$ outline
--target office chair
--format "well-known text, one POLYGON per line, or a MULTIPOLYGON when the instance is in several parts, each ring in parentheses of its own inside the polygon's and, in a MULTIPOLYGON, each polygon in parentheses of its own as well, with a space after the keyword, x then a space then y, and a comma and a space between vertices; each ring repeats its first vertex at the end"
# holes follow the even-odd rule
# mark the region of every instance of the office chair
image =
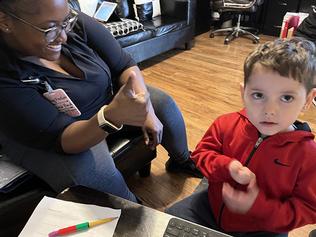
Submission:
POLYGON ((242 35, 249 35, 252 39, 253 43, 259 43, 259 38, 256 34, 258 33, 258 29, 251 27, 245 27, 241 26, 241 17, 243 13, 250 12, 256 12, 258 7, 258 6, 262 4, 264 0, 212 0, 212 5, 213 11, 218 12, 221 14, 224 12, 232 12, 232 13, 236 12, 238 15, 237 25, 233 27, 223 28, 215 30, 210 32, 210 38, 214 37, 216 33, 230 33, 225 37, 224 44, 227 44, 236 38, 242 35), (249 32, 251 31, 256 33, 249 32))

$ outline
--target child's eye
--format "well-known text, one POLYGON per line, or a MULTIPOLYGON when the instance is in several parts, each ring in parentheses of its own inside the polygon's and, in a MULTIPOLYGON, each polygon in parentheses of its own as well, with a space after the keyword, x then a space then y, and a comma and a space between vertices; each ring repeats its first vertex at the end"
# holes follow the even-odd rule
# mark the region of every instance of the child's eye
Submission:
POLYGON ((256 92, 254 93, 253 93, 250 95, 254 98, 252 99, 258 100, 263 98, 264 97, 262 93, 256 92))
POLYGON ((294 100, 294 97, 290 95, 283 95, 281 98, 282 101, 285 102, 290 102, 294 100))

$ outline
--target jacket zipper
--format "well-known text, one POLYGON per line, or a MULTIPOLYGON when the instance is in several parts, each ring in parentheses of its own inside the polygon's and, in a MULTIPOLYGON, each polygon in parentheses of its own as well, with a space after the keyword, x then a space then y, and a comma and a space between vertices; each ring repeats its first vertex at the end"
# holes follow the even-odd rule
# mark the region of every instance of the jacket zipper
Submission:
MULTIPOLYGON (((268 138, 266 137, 268 136, 260 136, 256 142, 253 149, 252 150, 247 159, 244 165, 244 166, 248 166, 249 162, 250 164, 251 159, 253 156, 255 152, 264 139, 268 138)), ((221 222, 224 208, 225 208, 225 206, 224 201, 221 206, 219 215, 218 220, 219 227, 222 228, 221 226, 221 222)))
POLYGON ((266 137, 260 136, 256 142, 254 147, 248 157, 244 165, 244 166, 248 166, 249 163, 255 152, 264 139, 268 137, 266 137))

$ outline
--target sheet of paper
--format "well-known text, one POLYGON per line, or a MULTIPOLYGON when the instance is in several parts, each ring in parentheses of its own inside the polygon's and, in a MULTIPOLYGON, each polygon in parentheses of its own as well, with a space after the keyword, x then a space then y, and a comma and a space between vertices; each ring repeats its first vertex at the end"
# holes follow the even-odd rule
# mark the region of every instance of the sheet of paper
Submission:
MULTIPOLYGON (((70 226, 93 220, 111 217, 120 217, 121 213, 121 209, 114 209, 110 208, 71 202, 48 197, 45 196, 38 205, 20 234, 19 237, 47 237, 50 232, 70 226)), ((109 237, 113 236, 119 218, 113 221, 90 228, 87 230, 76 233, 70 236, 83 237, 96 237, 105 236, 109 237)))

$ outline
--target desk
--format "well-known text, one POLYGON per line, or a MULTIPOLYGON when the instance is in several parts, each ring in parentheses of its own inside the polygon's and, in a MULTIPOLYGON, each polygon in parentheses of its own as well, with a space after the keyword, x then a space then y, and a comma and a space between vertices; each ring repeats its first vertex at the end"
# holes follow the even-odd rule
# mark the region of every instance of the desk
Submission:
MULTIPOLYGON (((117 209, 121 209, 121 215, 113 237, 162 237, 169 221, 173 216, 162 212, 121 198, 110 194, 100 192, 83 187, 77 186, 79 187, 74 187, 58 195, 57 198, 68 201, 79 202, 77 203, 93 204, 117 209)), ((214 231, 218 237, 225 237, 229 235, 227 235, 214 231)))

